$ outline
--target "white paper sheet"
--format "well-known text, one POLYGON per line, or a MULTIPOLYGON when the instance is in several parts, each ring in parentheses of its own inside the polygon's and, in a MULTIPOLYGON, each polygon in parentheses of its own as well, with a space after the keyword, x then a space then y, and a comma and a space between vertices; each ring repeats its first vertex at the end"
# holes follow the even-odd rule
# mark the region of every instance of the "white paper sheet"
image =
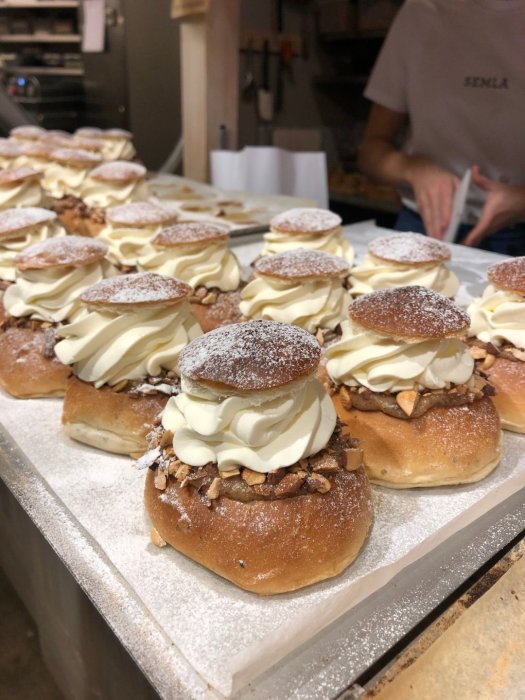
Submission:
POLYGON ((83 5, 82 51, 85 53, 99 53, 104 51, 105 33, 105 0, 84 0, 83 5))

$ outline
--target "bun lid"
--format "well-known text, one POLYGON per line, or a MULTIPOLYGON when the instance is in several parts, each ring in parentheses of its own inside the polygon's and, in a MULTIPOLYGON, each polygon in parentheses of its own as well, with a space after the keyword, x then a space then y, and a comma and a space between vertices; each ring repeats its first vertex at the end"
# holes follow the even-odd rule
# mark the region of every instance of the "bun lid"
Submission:
POLYGON ((192 341, 181 353, 179 363, 182 375, 211 390, 240 394, 269 390, 285 386, 311 375, 319 364, 321 349, 314 336, 299 327, 271 321, 250 321, 220 327, 192 341))
POLYGON ((175 221, 177 217, 177 213, 173 210, 156 205, 150 202, 133 202, 109 208, 106 211, 106 219, 113 224, 120 226, 142 227, 167 224, 175 221))
POLYGON ((312 234, 320 234, 328 232, 340 226, 343 221, 340 216, 328 210, 317 208, 296 208, 280 213, 271 219, 270 225, 273 230, 291 235, 312 234))
POLYGON ((70 235, 71 236, 51 238, 29 246, 16 256, 15 263, 18 270, 22 271, 52 268, 75 267, 85 266, 103 259, 107 252, 107 247, 102 242, 82 236, 70 235))
POLYGON ((34 180, 38 180, 44 175, 26 166, 18 168, 9 168, 0 171, 0 187, 10 187, 17 184, 34 179, 34 180))
POLYGON ((358 298, 349 306, 349 315, 352 320, 367 328, 391 337, 417 341, 427 339, 444 339, 460 335, 471 325, 468 314, 447 298, 430 289, 420 286, 406 286, 397 288, 380 290, 358 298))
POLYGON ((40 138, 46 134, 46 130, 41 127, 33 125, 23 125, 13 128, 10 132, 10 136, 14 138, 28 140, 36 140, 40 138))
POLYGON ((205 222, 182 222, 163 229, 153 238, 151 242, 154 246, 168 248, 182 247, 195 244, 201 244, 204 246, 209 243, 220 241, 227 241, 229 237, 228 231, 225 227, 205 222))
POLYGON ((56 221, 57 217, 56 213, 46 209, 35 207, 11 208, 0 213, 0 240, 7 240, 21 236, 27 230, 39 225, 52 223, 56 221))
POLYGON ((97 127, 81 127, 74 132, 75 137, 94 139, 119 139, 132 140, 133 134, 125 129, 113 128, 104 130, 97 127))
POLYGON ((23 150, 20 144, 17 143, 6 138, 0 138, 0 157, 15 158, 23 154, 23 150))
POLYGON ((173 277, 169 277, 153 273, 136 273, 105 279, 87 289, 80 297, 81 302, 95 310, 108 309, 115 311, 125 312, 135 309, 165 307, 176 304, 190 296, 193 292, 192 288, 187 284, 173 277))
POLYGON ((127 161, 117 161, 108 162, 94 168, 90 174, 90 178, 98 181, 117 184, 137 181, 145 177, 147 173, 146 168, 140 164, 127 161))
POLYGON ((103 143, 98 139, 94 138, 80 137, 77 135, 72 138, 71 148, 83 150, 91 152, 100 153, 103 149, 103 143))
POLYGON ((38 141, 21 143, 20 148, 24 155, 36 158, 50 159, 52 153, 56 146, 46 140, 40 140, 38 141))
POLYGON ((451 255, 449 247, 443 242, 418 233, 406 232, 392 234, 375 239, 368 245, 368 250, 375 257, 390 262, 411 265, 415 267, 434 263, 438 264, 450 259, 451 255))
POLYGON ((258 275, 284 280, 299 280, 303 281, 334 278, 345 278, 349 273, 350 269, 348 263, 338 256, 322 251, 299 248, 259 258, 253 266, 258 275))
POLYGON ((525 294, 525 256, 506 260, 489 266, 488 271, 488 280, 495 286, 504 290, 525 294))
POLYGON ((57 162, 62 164, 80 167, 91 167, 102 162, 102 158, 98 154, 85 150, 73 148, 59 148, 51 150, 51 158, 57 162))

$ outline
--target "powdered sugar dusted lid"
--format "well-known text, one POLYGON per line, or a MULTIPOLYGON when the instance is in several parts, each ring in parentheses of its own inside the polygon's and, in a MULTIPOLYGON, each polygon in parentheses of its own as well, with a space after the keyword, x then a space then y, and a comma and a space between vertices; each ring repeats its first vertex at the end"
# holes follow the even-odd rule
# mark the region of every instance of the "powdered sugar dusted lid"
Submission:
POLYGON ((162 229, 151 241, 154 246, 163 247, 182 247, 202 243, 203 245, 212 242, 225 241, 229 238, 227 229, 221 226, 204 222, 182 222, 166 228, 162 229))
POLYGON ((119 139, 132 140, 133 134, 126 130, 118 128, 110 128, 103 131, 103 138, 108 139, 119 139))
POLYGON ((450 250, 446 244, 433 238, 416 233, 408 232, 389 235, 375 239, 369 244, 368 249, 373 256, 391 262, 416 266, 434 263, 438 264, 450 259, 450 250))
POLYGON ((406 286, 397 288, 381 290, 363 296, 355 300, 349 307, 350 318, 365 327, 389 336, 417 339, 439 339, 457 336, 466 330, 470 323, 468 314, 447 298, 430 289, 420 286, 406 286))
POLYGON ((36 140, 42 137, 47 131, 43 128, 38 126, 30 125, 23 125, 13 128, 10 132, 10 136, 14 138, 28 140, 36 140))
POLYGON ((100 153, 103 149, 103 144, 100 139, 96 139, 76 136, 72 139, 71 148, 83 150, 91 152, 100 153))
POLYGON ((201 336, 189 344, 181 353, 179 364, 182 375, 196 382, 213 388, 245 393, 271 389, 287 385, 311 374, 318 366, 321 352, 319 344, 311 334, 298 327, 271 321, 251 321, 244 323, 226 325, 201 336))
POLYGON ((23 153, 21 146, 17 143, 5 138, 0 138, 0 156, 8 158, 15 158, 19 156, 23 153))
POLYGON ((57 220, 57 215, 51 211, 46 209, 34 207, 25 207, 21 208, 10 209, 0 212, 0 239, 6 240, 18 237, 24 234, 24 231, 43 224, 49 224, 57 220))
POLYGON ((0 171, 0 187, 9 187, 32 179, 37 180, 41 178, 42 174, 28 167, 22 167, 18 168, 10 168, 0 171))
POLYGON ((134 137, 132 133, 124 129, 114 128, 104 130, 97 127, 81 127, 75 131, 75 136, 77 137, 93 139, 121 139, 130 140, 134 137))
POLYGON ((117 184, 137 181, 145 177, 147 172, 146 168, 139 164, 126 161, 111 161, 97 167, 90 172, 90 178, 103 182, 113 183, 117 184))
POLYGON ((76 267, 89 265, 102 259, 107 254, 107 248, 102 242, 83 236, 70 235, 65 237, 50 238, 30 246, 16 256, 15 263, 18 270, 22 271, 36 269, 71 267, 76 267))
POLYGON ((145 227, 166 224, 174 221, 177 217, 176 212, 156 205, 149 202, 134 202, 109 208, 106 212, 106 219, 112 223, 118 226, 145 227))
POLYGON ((52 150, 51 155, 52 159, 61 164, 70 165, 82 168, 92 167, 102 162, 102 158, 98 154, 83 150, 71 148, 60 148, 52 150))
POLYGON ((346 277, 349 273, 349 264, 341 258, 327 252, 300 248, 260 258, 254 263, 253 267, 258 274, 269 277, 292 280, 321 279, 346 277))
POLYGON ((40 158, 51 159, 51 154, 55 148, 53 144, 40 140, 42 141, 29 142, 21 144, 20 148, 21 148, 23 154, 31 157, 40 158))
POLYGON ((85 291, 80 298, 83 303, 94 308, 102 307, 117 310, 129 311, 134 307, 163 307, 175 304, 188 297, 193 293, 189 285, 175 278, 152 273, 137 273, 119 276, 102 280, 85 291))
POLYGON ((340 226, 342 222, 341 217, 334 213, 327 210, 316 208, 296 208, 281 213, 271 219, 270 226, 274 230, 292 235, 295 234, 299 235, 304 234, 326 233, 340 226))
POLYGON ((488 278, 491 283, 498 288, 523 294, 525 294, 525 256, 522 256, 500 262, 489 266, 488 271, 488 278))
POLYGON ((103 130, 98 127, 82 127, 77 129, 74 133, 74 137, 89 138, 101 138, 103 134, 103 130))

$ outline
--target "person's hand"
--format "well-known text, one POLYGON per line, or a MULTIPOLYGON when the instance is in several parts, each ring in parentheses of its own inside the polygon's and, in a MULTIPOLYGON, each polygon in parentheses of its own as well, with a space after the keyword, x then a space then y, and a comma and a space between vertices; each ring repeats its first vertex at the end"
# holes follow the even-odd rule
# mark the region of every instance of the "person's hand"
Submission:
POLYGON ((432 237, 441 239, 449 223, 452 211, 453 199, 456 188, 459 184, 459 178, 452 173, 425 158, 414 156, 408 158, 407 180, 413 190, 419 213, 422 218, 427 234, 432 237))
POLYGON ((525 219, 525 187, 514 186, 491 180, 480 173, 479 166, 475 165, 472 169, 472 182, 486 192, 485 203, 478 222, 463 241, 463 245, 475 246, 487 236, 504 227, 512 225, 525 219))

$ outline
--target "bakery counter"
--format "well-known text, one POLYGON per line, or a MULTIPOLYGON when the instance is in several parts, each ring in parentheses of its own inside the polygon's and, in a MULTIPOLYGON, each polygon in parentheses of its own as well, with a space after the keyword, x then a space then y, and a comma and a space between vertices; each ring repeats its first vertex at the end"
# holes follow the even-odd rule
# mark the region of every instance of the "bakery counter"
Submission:
MULTIPOLYGON (((480 484, 398 493, 374 487, 375 522, 370 540, 359 559, 342 576, 298 592, 264 599, 238 589, 169 548, 157 549, 149 541, 149 525, 142 506, 143 476, 126 458, 105 454, 67 440, 60 429, 61 403, 57 400, 16 401, 2 394, 0 398, 1 562, 39 626, 44 655, 66 697, 143 698, 156 697, 335 698, 371 669, 386 660, 391 649, 471 576, 521 532, 525 521, 525 462, 522 436, 505 434, 505 455, 498 469, 480 484)), ((465 303, 482 289, 487 264, 499 257, 454 246, 454 267, 462 280, 458 302, 465 303)), ((347 228, 346 233, 360 255, 380 230, 369 223, 347 228)), ((242 263, 248 265, 260 249, 260 236, 236 237, 231 242, 242 263)))

